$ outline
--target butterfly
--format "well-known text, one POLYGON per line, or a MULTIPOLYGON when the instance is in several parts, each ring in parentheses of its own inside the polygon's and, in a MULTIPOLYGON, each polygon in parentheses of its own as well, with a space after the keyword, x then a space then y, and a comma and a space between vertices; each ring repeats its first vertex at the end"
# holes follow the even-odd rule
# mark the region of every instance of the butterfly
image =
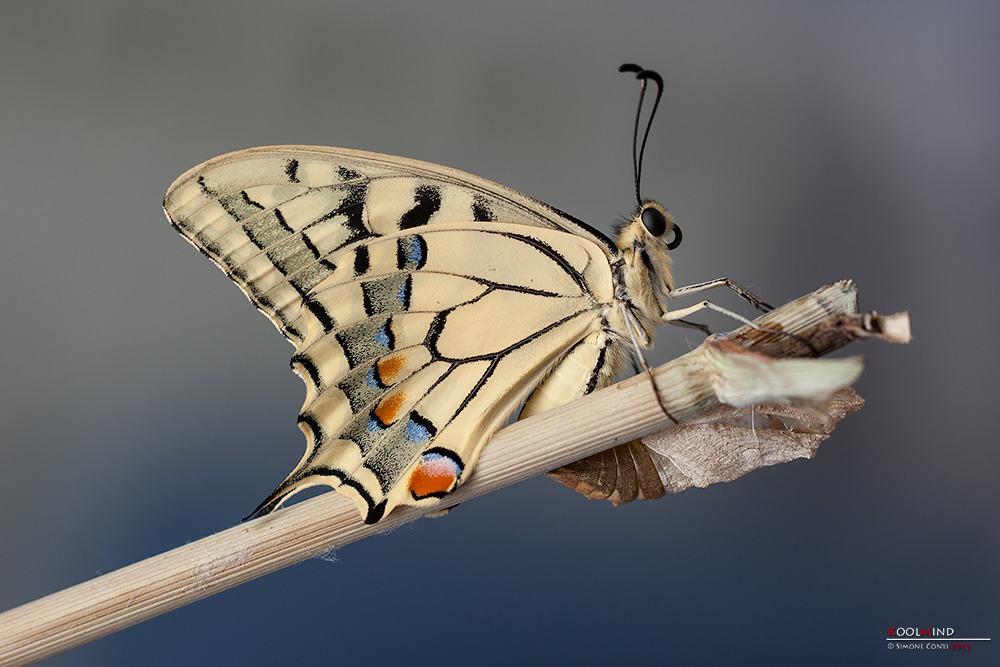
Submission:
MULTIPOLYGON (((307 439, 306 455, 248 518, 266 515, 305 487, 329 485, 355 500, 366 523, 375 523, 397 506, 436 504, 468 478, 484 445, 519 406, 521 418, 550 409, 608 385, 627 368, 635 348, 650 348, 655 327, 665 322, 693 325, 682 318, 710 303, 668 312, 668 299, 725 284, 762 309, 767 306, 727 278, 675 289, 668 252, 679 245, 682 233, 664 206, 638 196, 643 151, 635 152, 645 83, 657 83, 656 110, 663 82, 657 73, 628 65, 642 83, 632 150, 638 208, 613 240, 570 215, 496 183, 449 168, 410 159, 348 149, 290 145, 247 149, 212 159, 180 176, 165 195, 164 210, 177 230, 228 275, 295 348, 290 364, 307 388, 297 423, 307 439)), ((665 491, 645 446, 635 441, 552 472, 556 479, 588 496, 620 502, 662 496, 665 491)))

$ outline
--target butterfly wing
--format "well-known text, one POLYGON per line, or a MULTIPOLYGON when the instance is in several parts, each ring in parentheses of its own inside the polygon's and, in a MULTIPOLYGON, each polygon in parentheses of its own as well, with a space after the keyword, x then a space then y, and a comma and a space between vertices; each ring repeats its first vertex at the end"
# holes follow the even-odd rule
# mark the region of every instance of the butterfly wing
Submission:
POLYGON ((485 441, 561 360, 583 343, 605 346, 600 310, 614 298, 610 266, 611 242, 594 230, 540 202, 480 178, 435 165, 377 154, 339 149, 288 146, 252 149, 216 158, 184 174, 169 190, 164 201, 167 215, 180 232, 230 276, 297 349, 291 364, 307 385, 307 396, 298 422, 307 439, 307 452, 297 467, 255 512, 268 513, 297 491, 318 484, 334 486, 353 497, 370 523, 399 504, 416 504, 446 495, 468 476, 485 441))
POLYGON ((249 149, 221 156, 189 170, 169 188, 163 204, 168 217, 181 234, 217 264, 294 345, 299 343, 310 326, 326 324, 326 314, 304 295, 333 272, 333 262, 323 260, 364 239, 440 222, 472 221, 479 222, 499 221, 565 231, 595 243, 609 256, 615 251, 612 241, 587 225, 543 203, 485 179, 434 164, 368 152, 334 148, 301 146, 275 146, 249 149))

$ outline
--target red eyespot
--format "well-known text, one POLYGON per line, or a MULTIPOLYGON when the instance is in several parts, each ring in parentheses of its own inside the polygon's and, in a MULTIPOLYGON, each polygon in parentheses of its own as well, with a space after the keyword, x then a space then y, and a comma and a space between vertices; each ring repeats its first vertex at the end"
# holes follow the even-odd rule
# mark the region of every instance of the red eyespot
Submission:
POLYGON ((411 475, 409 481, 410 492, 415 500, 428 497, 443 497, 453 490, 462 471, 462 466, 453 453, 440 448, 436 448, 425 453, 411 475))

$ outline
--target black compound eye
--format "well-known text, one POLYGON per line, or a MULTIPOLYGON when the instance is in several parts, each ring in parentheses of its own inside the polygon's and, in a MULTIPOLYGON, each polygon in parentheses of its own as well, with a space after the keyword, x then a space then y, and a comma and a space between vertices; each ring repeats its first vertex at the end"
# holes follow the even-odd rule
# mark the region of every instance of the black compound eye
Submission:
POLYGON ((677 248, 681 244, 682 238, 682 233, 680 227, 675 223, 672 228, 673 234, 673 238, 666 244, 668 249, 673 250, 677 248))
POLYGON ((666 230, 667 224, 663 215, 658 209, 651 207, 647 207, 642 210, 640 217, 644 226, 650 234, 657 237, 661 236, 666 230))

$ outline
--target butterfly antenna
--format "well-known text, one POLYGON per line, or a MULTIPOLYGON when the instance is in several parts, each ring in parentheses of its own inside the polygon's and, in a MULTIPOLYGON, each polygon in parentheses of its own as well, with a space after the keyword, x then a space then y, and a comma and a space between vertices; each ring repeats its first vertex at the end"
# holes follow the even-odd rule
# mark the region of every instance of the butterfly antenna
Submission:
POLYGON ((652 122, 661 99, 663 90, 663 79, 656 71, 647 70, 636 64, 627 63, 619 66, 619 71, 635 73, 637 78, 641 81, 640 93, 635 118, 633 136, 633 165, 634 179, 637 202, 641 205, 642 201, 640 190, 642 164, 646 145, 652 122), (638 141, 638 131, 643 103, 648 80, 653 80, 657 87, 657 93, 647 123, 641 145, 638 141))

